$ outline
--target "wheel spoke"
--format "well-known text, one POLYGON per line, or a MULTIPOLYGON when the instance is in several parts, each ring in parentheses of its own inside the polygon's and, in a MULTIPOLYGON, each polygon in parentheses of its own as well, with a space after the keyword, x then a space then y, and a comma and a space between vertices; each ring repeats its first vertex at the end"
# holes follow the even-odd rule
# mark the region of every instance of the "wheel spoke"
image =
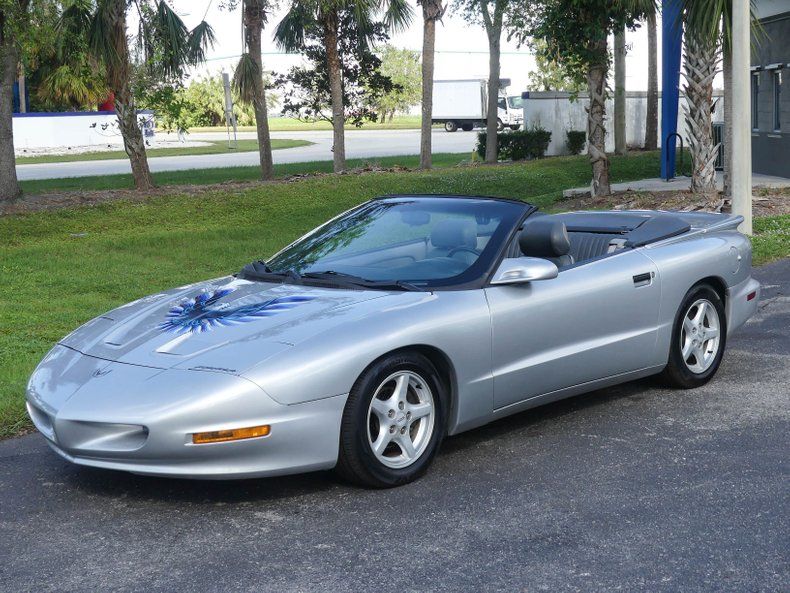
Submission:
POLYGON ((376 415, 379 419, 382 424, 388 420, 388 413, 392 408, 388 400, 381 400, 375 397, 371 403, 371 408, 376 415))
POLYGON ((373 450, 376 455, 381 455, 392 440, 386 428, 381 426, 378 437, 372 446, 373 450))
POLYGON ((395 389, 392 396, 395 401, 405 401, 408 390, 409 382, 409 376, 405 374, 402 374, 397 377, 395 389))
POLYGON ((693 322, 697 325, 701 325, 705 317, 707 310, 707 302, 703 301, 698 305, 697 312, 693 318, 693 322))
POLYGON ((716 328, 706 328, 705 333, 706 340, 712 339, 718 337, 720 331, 716 328))
POLYGON ((687 335, 682 347, 681 353, 684 360, 687 361, 692 352, 693 346, 691 337, 687 335))
POLYGON ((688 317, 685 317, 683 323, 683 327, 685 331, 687 336, 691 335, 695 326, 694 321, 688 317))
POLYGON ((413 405, 408 409, 411 413, 411 418, 413 422, 428 415, 432 412, 432 405, 428 403, 422 403, 413 405))
POLYGON ((399 435, 397 442, 405 456, 410 459, 414 457, 416 452, 414 445, 408 433, 403 435, 399 435))

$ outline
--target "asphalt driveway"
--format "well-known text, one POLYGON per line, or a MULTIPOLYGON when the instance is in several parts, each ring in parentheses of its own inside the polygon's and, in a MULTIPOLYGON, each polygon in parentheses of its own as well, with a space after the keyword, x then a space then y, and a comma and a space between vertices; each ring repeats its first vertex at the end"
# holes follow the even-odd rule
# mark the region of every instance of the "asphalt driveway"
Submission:
POLYGON ((670 391, 644 380, 561 402, 449 439, 429 474, 416 484, 389 491, 365 491, 339 483, 328 473, 253 481, 213 483, 154 479, 74 467, 56 457, 37 434, 0 443, 0 591, 545 591, 771 591, 787 591, 790 581, 788 471, 790 433, 790 259, 756 271, 765 288, 759 314, 730 341, 723 365, 715 381, 695 391, 670 391))

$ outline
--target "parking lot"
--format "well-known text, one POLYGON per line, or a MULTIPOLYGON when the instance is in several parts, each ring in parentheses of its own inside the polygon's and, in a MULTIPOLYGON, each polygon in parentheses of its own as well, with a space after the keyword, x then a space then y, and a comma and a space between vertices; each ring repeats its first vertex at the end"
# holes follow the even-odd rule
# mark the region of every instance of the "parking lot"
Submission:
POLYGON ((37 434, 0 442, 0 588, 4 591, 553 591, 779 591, 788 589, 788 458, 790 431, 790 259, 755 270, 764 287, 759 313, 730 340, 721 371, 711 383, 694 391, 669 391, 646 379, 539 408, 447 440, 438 460, 424 479, 396 490, 363 490, 340 483, 329 473, 237 482, 195 482, 149 478, 75 467, 55 456, 37 434))

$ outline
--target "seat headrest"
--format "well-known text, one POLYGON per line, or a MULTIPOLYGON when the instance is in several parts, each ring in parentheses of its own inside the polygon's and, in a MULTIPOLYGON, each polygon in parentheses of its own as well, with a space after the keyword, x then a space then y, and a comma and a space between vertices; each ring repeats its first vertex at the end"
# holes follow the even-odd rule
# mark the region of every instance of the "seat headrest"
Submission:
POLYGON ((431 242, 433 246, 437 248, 450 249, 461 247, 476 248, 477 244, 477 226, 472 220, 451 219, 438 222, 434 227, 431 233, 431 242))
POLYGON ((519 237, 519 244, 523 255, 542 258, 551 258, 567 255, 571 247, 566 225, 562 221, 546 216, 527 222, 519 237))

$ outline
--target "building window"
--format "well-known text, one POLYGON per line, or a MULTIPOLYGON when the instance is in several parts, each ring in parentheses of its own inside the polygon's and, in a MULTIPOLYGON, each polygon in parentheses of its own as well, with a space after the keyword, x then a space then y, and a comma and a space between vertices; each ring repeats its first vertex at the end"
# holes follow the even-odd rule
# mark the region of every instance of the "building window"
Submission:
POLYGON ((752 130, 759 130, 759 107, 758 103, 759 95, 759 72, 753 72, 751 80, 751 106, 752 130))
POLYGON ((773 129, 776 133, 781 131, 781 97, 782 75, 782 70, 778 70, 773 73, 773 129))

